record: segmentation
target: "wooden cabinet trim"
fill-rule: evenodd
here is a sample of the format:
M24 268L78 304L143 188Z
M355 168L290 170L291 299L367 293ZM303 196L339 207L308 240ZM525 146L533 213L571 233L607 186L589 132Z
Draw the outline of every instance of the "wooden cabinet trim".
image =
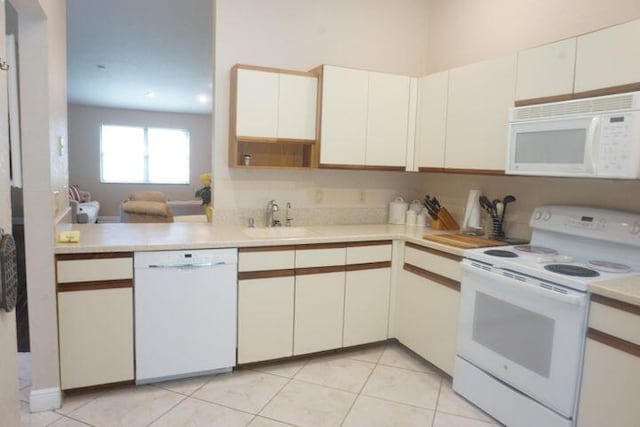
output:
M505 176L505 170L481 169L476 169L454 168L426 167L419 167L418 171L421 172L447 173L456 174L468 174L496 176Z
M308 275L319 274L339 272L343 272L347 269L345 265L338 265L334 266L313 267L297 268L295 270L295 276Z
M444 286L456 291L460 292L460 282L445 277L432 272L427 271L423 269L407 263L405 263L403 269L409 272Z
M133 258L133 252L102 252L100 253L88 253L66 254L57 254L55 257L56 261L84 260L102 259L125 258Z
M367 170L390 171L405 171L405 166L392 166L360 165L336 164L320 163L318 168L327 169L355 170Z
M405 245L408 247L435 255L443 257L458 262L462 261L463 257L446 252L430 248L410 242L406 242Z
M636 357L640 359L640 345L633 343L627 341L592 328L588 328L587 333L587 338L589 338L600 343L616 349Z
M296 249L296 245L285 245L281 246L275 246L253 247L239 248L237 253L245 253L268 252L291 251Z
M513 103L515 107L543 104L547 103L581 99L585 98L621 94L631 92L640 91L640 82L603 88L580 92L567 94L557 95L546 97L518 100Z
M380 246L391 245L393 241L389 240L378 240L376 241L366 241L350 242L346 243L347 248L348 247L357 247L376 246Z
M236 137L237 141L248 142L262 143L269 144L295 144L312 145L316 143L316 140L310 139L299 139L283 138L265 137L243 136L239 135Z
M94 281L82 282L74 282L58 284L56 288L57 292L66 292L85 291L100 290L124 288L133 288L133 281L130 279L124 279L122 280Z
M596 294L591 294L591 301L604 305L640 316L640 306L625 302L621 301L611 298Z
M308 244L296 245L295 248L297 250L305 250L328 249L338 249L347 248L347 244L344 242L339 242L335 243L328 243Z
M317 77L317 73L311 72L293 70L262 66L258 66L246 64L236 64L233 68L240 69L268 72L282 74L287 74L303 76L310 77Z
M254 271L244 272L238 272L238 280L243 280L262 279L284 277L290 277L295 275L295 269L283 269L279 270Z
M390 268L391 264L390 260L385 262L376 262L366 263L354 264L346 265L346 271L348 272L353 271L357 271L377 269Z

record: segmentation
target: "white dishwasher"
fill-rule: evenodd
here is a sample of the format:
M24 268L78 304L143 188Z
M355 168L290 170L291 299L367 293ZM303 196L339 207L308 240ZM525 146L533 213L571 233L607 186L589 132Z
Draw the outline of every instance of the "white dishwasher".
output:
M220 249L212 250L137 252L134 256L135 273L134 277L135 323L136 383L141 384L198 375L230 371L235 364L237 288L237 249Z

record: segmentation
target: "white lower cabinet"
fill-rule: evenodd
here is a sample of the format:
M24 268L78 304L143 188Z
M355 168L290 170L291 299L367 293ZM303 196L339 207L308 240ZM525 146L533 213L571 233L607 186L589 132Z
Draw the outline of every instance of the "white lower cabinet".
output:
M292 355L293 347L294 288L296 279L292 275L288 277L261 278L238 281L238 348L237 363L245 363L287 357Z
M295 314L294 337L294 355L310 353L342 347L345 276L344 271L297 275L295 286Z
M640 307L592 294L589 318L577 422L578 427L614 426L619 427L634 427L639 425L640 411L637 401L640 394Z
M379 341L387 339L388 334L389 293L391 274L391 268L382 268L347 271L346 275L344 321L344 332L343 343L344 347Z
M456 351L457 324L459 307L459 283L454 279L433 273L429 265L416 265L406 264L400 275L397 287L395 317L396 322L395 327L398 340L407 347L452 376ZM439 260L443 263L453 261L448 257L441 256ZM411 249L418 250L415 246Z
M58 304L61 388L65 390L91 386L129 381L134 380L133 300L132 287L108 289L67 291L58 292Z

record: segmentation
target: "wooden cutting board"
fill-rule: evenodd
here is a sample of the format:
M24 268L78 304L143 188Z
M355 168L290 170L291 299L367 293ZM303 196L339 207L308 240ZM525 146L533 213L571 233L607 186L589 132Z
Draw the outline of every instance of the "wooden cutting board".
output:
M509 243L490 239L484 237L458 234L436 234L434 235L427 235L423 236L424 239L431 241L456 247L466 249L507 245Z

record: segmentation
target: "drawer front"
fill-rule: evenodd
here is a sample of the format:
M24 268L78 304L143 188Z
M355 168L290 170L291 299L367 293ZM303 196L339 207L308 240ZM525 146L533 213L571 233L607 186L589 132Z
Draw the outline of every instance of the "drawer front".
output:
M133 279L133 258L105 258L103 259L93 259L57 260L57 282L62 283L85 282L115 280Z
M437 274L459 282L461 279L461 268L459 262L455 260L429 252L405 246L405 262L420 268Z
M390 261L392 254L392 246L390 241L389 244L362 246L358 246L348 247L346 251L346 264L356 264L378 262Z
M346 257L346 248L342 247L343 248L332 248L310 249L300 249L296 250L295 263L295 268L318 267L329 266L344 265Z
M589 320L589 327L613 336L635 344L640 345L640 315L612 307L596 302L592 301L590 305Z
M240 272L247 271L261 271L290 269L294 268L295 256L295 251L291 249L292 250L274 251L256 251L256 252L240 250L238 257L238 268Z

